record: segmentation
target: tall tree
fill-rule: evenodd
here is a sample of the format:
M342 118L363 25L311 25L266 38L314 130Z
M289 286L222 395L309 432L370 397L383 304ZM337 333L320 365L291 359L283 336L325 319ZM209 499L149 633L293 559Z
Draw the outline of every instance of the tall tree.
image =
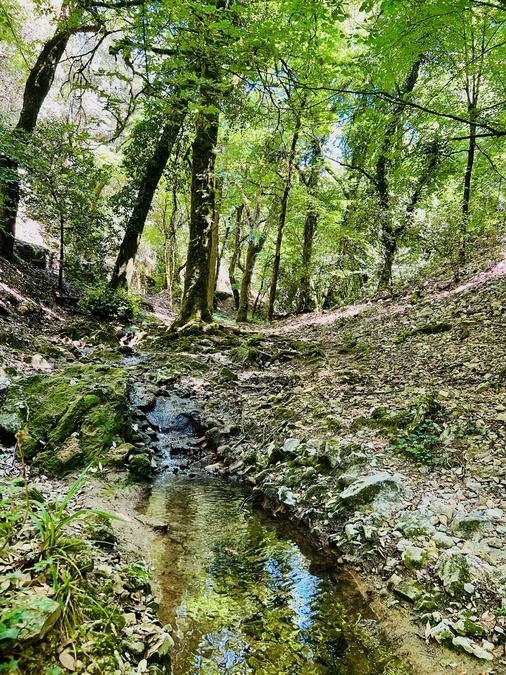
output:
M57 19L55 31L51 38L45 43L28 75L25 85L21 111L13 132L16 138L22 143L26 134L31 134L36 126L40 111L54 80L56 71L71 35L82 32L97 32L101 26L101 22L86 23L85 4L76 0L64 0ZM1 155L0 162L0 254L10 260L13 256L16 220L20 197L19 163L16 156Z
M110 288L115 289L127 286L128 271L135 259L145 224L155 193L171 152L176 142L186 114L187 100L180 99L165 112L166 119L153 146L152 153L144 164L141 174L137 181L137 189L133 206L127 221L123 238L118 253L110 281Z
M288 205L296 159L297 148L301 126L301 111L296 112L294 127L288 152L286 168L286 176L280 206L274 257L269 295L267 311L268 320L272 322L279 275L281 256L281 250L283 238L283 234L287 215Z

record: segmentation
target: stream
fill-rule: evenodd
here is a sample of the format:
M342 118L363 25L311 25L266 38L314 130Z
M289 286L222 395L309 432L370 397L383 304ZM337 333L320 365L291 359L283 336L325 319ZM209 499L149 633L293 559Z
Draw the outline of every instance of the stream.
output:
M364 675L406 673L354 583L342 573L330 556L323 554L310 544L306 532L274 517L254 506L250 490L236 483L181 464L177 457L186 444L192 442L192 433L188 421L193 402L169 395L158 401L143 417L158 432L154 444L162 458L162 470L154 480L149 500L139 508L153 520L164 525L164 533L156 538L150 557L154 565L154 577L160 599L159 615L163 623L171 623L175 645L172 655L173 675L229 673L277 675L314 674Z
M303 533L270 517L253 506L248 492L238 485L220 478L167 471L155 481L147 509L147 514L168 525L168 533L158 538L152 552L157 582L161 592L159 613L162 621L175 627L173 656L174 675L205 673L245 673L294 674L327 673L363 675L395 671L392 651L350 579L339 579L331 560L318 552L304 538Z

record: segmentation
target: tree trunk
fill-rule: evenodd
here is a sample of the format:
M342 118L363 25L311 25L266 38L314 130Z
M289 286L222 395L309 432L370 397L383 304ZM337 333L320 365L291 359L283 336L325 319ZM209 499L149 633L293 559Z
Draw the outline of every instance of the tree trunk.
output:
M155 192L179 133L185 114L185 106L173 107L173 116L164 126L152 156L146 164L138 189L134 205L126 226L125 233L119 250L110 282L110 288L115 289L127 286L127 274L135 259L145 224Z
M237 322L247 322L248 318L249 300L250 291L252 278L258 254L260 253L266 240L267 234L265 231L256 242L250 241L247 248L246 258L244 268L241 284L240 299L237 315Z
M403 104L399 103L394 110L390 121L387 125L381 151L376 164L375 184L379 199L380 213L380 235L383 248L383 260L378 283L378 290L383 290L391 288L392 282L392 268L398 245L397 238L397 232L391 221L389 184L387 175L390 162L389 158L397 141L397 135L402 123ZM401 96L411 94L417 82L421 65L424 57L420 55L412 66L401 89Z
M241 204L236 210L236 227L234 235L234 246L228 269L229 278L235 306L236 310L239 310L240 299L240 295L235 275L235 272L240 251L241 231L241 222L244 209L244 204Z
M220 210L222 187L221 182L215 186L215 207L212 224L211 231L210 258L209 265L209 276L208 299L209 306L212 310L214 306L214 297L216 289L218 271L217 267L218 259L219 231Z
M44 45L26 81L23 96L23 103L19 118L14 130L15 136L22 142L24 134L31 134L35 128L40 110L53 82L56 70L71 35L77 33L80 29L70 27L80 20L83 11L80 7L72 11L69 3L64 1L55 33ZM18 161L12 158L0 156L0 173L4 176L0 183L0 255L12 261L14 244L16 219L20 199L19 170ZM90 26L84 30L91 30Z
M459 262L459 268L465 265L466 259L467 235L469 219L472 176L476 150L476 120L477 110L476 105L473 101L468 107L470 123L470 135L467 156L466 168L464 178L464 183L462 205L462 215L458 262Z
M64 220L62 216L60 216L60 245L59 258L58 281L58 287L60 294L63 294L63 285L64 263L64 239L65 227Z
M275 251L269 296L267 316L269 321L273 320L274 306L276 296L281 256L281 249L283 236L283 232L286 220L288 201L291 188L293 171L301 123L301 116L299 115L296 120L295 128L288 157L287 174L281 202L276 241Z
M215 149L217 144L219 112L199 113L196 123L195 137L192 147L192 169L190 223L189 241L182 302L179 316L175 325L184 325L193 320L207 322L212 322L212 308L209 302L210 253L212 224L215 211L215 188L214 181ZM216 108L215 96L209 91L203 101L203 105Z
M302 264L300 282L300 293L298 307L298 313L310 312L312 308L310 283L311 279L311 268L313 245L318 219L318 214L315 207L315 200L318 182L321 166L321 140L315 139L311 146L311 166L307 184L309 200L305 218L303 236Z

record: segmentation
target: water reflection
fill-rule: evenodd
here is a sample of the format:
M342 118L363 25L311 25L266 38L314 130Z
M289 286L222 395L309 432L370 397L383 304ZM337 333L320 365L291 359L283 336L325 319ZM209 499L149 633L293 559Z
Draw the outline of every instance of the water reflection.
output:
M279 524L253 509L242 489L219 479L205 478L192 479L180 474L162 476L155 485L148 512L169 525L169 533L159 539L156 545L156 560L162 589L161 617L176 628L176 645L173 661L175 675L227 673L294 674L314 674L325 673L366 675L380 673L406 672L395 662L372 622L363 620L358 612L367 609L350 603L349 595L340 595L331 570L316 573L311 569L315 562L320 563L314 551L308 551L289 534L282 532Z

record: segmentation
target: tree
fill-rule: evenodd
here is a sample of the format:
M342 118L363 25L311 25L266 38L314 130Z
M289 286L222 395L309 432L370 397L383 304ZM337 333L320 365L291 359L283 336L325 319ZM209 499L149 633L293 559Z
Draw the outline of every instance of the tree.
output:
M135 259L145 224L157 187L179 134L186 114L186 101L180 100L168 108L163 114L160 130L156 129L160 120L160 115L143 121L141 128L140 140L147 144L148 150L142 168L138 173L126 194L131 197L133 205L129 210L126 222L124 234L118 253L110 281L110 288L115 289L127 286L127 277L128 271ZM138 162L136 151L140 150L139 143L134 140L130 152L131 162Z
M89 146L89 138L72 125L54 120L40 126L30 142L31 159L27 166L27 201L32 214L43 223L48 234L58 240L58 276L60 293L64 292L64 272L68 255L74 281L81 282L88 276L91 282L104 274L105 260L109 248L107 244L110 233L110 220L102 196L108 173L107 168L96 166L93 152ZM92 268L86 271L81 264L82 253L86 253L86 264Z
M77 32L96 32L101 27L97 24L88 25L82 22L85 15L84 5L75 0L64 0L57 19L55 32L49 40L45 43L28 75L24 90L22 108L13 132L23 143L28 135L32 133L36 125L41 108L54 80L56 70L70 37ZM0 158L0 255L12 260L13 252L16 220L20 196L18 161L16 157L2 154Z

